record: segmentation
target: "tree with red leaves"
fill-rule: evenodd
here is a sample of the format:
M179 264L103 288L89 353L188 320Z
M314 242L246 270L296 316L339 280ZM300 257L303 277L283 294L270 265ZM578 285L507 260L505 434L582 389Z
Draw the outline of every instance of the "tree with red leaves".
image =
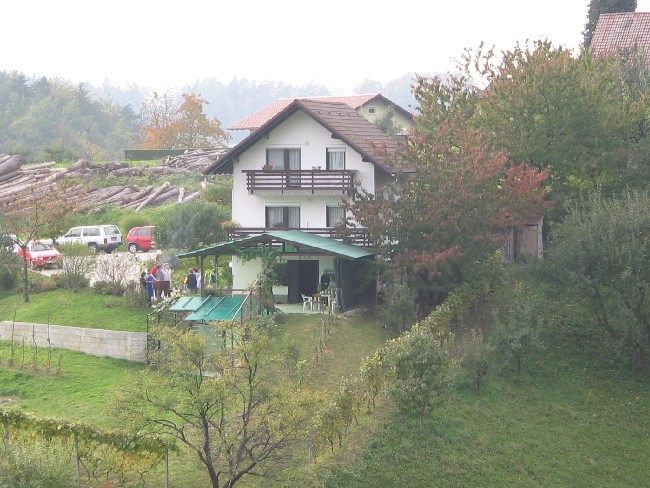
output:
M406 159L420 169L406 184L395 189L388 195L363 194L351 207L355 219L369 230L385 259L410 278L412 288L417 291L424 305L434 305L440 302L456 285L481 272L481 267L497 249L502 247L506 238L505 229L518 227L540 216L547 203L545 198L550 190L544 187L547 171L533 168L526 164L512 164L506 152L492 149L486 137L480 131L463 126L458 119L453 117L440 125L432 139L430 130L415 129L406 146Z

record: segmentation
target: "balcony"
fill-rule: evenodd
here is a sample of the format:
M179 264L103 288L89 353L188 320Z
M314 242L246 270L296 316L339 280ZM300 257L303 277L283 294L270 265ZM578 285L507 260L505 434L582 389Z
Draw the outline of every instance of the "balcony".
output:
M296 229L274 228L227 228L229 242L230 241L254 235L265 233L270 231L287 230L299 230L304 232L334 239L361 247L373 247L374 243L370 238L366 229L362 228L302 228Z
M305 195L309 194L332 195L350 195L353 191L355 171L349 170L291 170L287 171L281 170L246 170L247 188L249 194L268 195Z

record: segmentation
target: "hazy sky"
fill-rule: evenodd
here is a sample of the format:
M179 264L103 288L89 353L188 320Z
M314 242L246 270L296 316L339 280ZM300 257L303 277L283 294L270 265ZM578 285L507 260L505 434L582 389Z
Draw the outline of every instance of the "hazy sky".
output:
M20 71L29 76L59 77L73 81L100 84L106 80L115 85L130 85L166 90L210 76L227 83L234 77L260 82L269 81L297 84L312 82L328 85L334 93L346 93L366 78L384 82L412 72L425 73L448 72L465 47L477 47L482 40L500 50L512 48L516 42L546 38L556 44L577 50L586 20L588 0L419 0L331 0L324 2L304 0L186 0L182 1L140 0L85 1L73 0L22 0L4 2L0 7L3 41L0 50L0 71ZM650 0L639 0L637 11L650 11Z

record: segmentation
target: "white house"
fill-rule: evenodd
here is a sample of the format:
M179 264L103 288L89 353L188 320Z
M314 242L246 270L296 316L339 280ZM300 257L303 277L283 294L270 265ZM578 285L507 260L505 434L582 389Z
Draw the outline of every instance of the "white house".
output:
M187 254L197 256L229 253L244 246L267 244L281 250L278 272L279 278L273 292L279 302L300 302L302 296L317 292L320 275L325 271L332 277L332 286L341 289L349 309L358 299L357 292L363 285L358 283L360 262L375 256L365 230L359 227L343 228L346 217L341 202L353 199L360 187L371 193L376 193L414 171L401 163L398 156L398 144L346 103L309 99L295 99L271 116L242 141L206 170L206 174L233 174L232 219L237 226L230 234L230 242ZM244 261L233 255L233 289L246 289L256 278L260 270L260 261Z

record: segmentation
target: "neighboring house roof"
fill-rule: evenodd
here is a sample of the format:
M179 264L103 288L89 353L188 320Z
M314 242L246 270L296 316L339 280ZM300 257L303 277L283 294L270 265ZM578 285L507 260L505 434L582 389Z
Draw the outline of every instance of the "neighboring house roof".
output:
M205 174L232 173L233 162L242 154L263 138L269 132L279 125L296 112L302 110L332 133L333 137L340 139L360 154L364 160L372 163L391 174L407 172L414 172L412 168L403 165L397 157L397 142L391 139L382 131L373 124L360 115L352 108L345 104L302 99L295 99L256 131L251 134L204 171Z
M622 50L638 49L650 55L650 12L627 12L625 13L609 13L600 15L591 41L590 48L594 55L598 56Z
M413 119L413 114L394 103L379 93L358 95L342 96L306 97L280 99L242 120L235 123L228 127L228 130L255 130L259 128L297 99L329 102L334 103L343 103L356 110L360 107L371 102L379 101L394 108L394 110L409 119Z
M352 260L374 256L376 254L351 244L297 230L288 230L284 231L270 231L262 234L258 234L204 248L178 255L178 258L219 255L232 255L244 248L257 247L260 243L281 242L290 244L295 248L302 248L339 258Z

